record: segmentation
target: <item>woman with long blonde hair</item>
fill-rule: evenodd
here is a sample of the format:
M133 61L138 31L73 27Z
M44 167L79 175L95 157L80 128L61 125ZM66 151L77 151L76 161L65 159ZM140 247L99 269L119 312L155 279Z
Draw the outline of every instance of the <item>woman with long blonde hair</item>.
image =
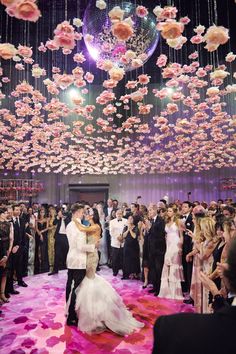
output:
M194 261L192 281L191 288L191 297L193 298L196 311L199 313L206 313L210 312L209 303L209 291L203 287L199 277L201 271L207 274L211 273L213 262L213 251L217 245L218 239L216 236L215 227L215 221L210 217L206 216L206 211L202 206L202 210L193 210L195 228L194 233L189 233L189 235L193 237L194 246L192 252L187 255L186 259L187 261L194 256Z
M161 287L159 295L160 297L183 300L183 297L181 283L184 279L183 278L182 255L183 235L182 230L182 226L178 214L178 210L175 205L167 209L167 214L165 230L166 232L166 244L167 246L162 273L161 282Z

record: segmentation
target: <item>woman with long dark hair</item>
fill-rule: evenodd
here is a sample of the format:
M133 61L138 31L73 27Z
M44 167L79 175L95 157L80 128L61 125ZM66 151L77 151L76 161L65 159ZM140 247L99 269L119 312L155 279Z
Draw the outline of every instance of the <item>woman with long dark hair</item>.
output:
M36 221L36 232L35 259L35 274L43 273L48 271L49 269L48 252L48 219L46 215L46 210L42 207L39 212L38 218Z
M98 262L98 252L96 251L92 253L88 253L87 257L86 276L76 290L76 309L78 320L78 328L83 332L90 333L88 334L102 332L108 329L120 335L124 335L132 333L135 329L143 327L143 324L134 319L131 314L126 308L121 297L118 294L104 278L95 274ZM87 233L87 244L96 244L101 237L101 227L97 209L88 208L86 218L89 222L90 226L83 226L78 220L74 219L73 220L80 231Z
M137 279L140 273L140 261L139 256L140 252L139 247L139 231L138 226L134 224L134 218L131 214L128 218L127 222L128 224L125 228L123 232L122 236L124 240L124 244L123 275L123 279L127 279L130 277L133 279Z

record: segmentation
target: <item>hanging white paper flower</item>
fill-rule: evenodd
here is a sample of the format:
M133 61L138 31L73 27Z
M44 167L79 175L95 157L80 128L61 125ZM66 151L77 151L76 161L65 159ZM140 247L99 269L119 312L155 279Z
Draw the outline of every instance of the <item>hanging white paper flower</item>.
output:
M105 1L103 0L97 0L96 3L96 7L101 10L102 10L106 9L107 5Z
M78 28L83 26L83 24L82 20L78 18L74 18L73 21L73 25L77 27L78 27Z
M17 55L12 58L13 60L13 61L17 62L21 61L21 58Z

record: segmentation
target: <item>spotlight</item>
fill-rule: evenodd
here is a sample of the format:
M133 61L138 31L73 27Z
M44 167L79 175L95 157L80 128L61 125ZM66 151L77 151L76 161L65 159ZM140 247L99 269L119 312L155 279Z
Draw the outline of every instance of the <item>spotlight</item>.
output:
M74 98L80 97L79 90L75 88L71 88L68 92L68 94L72 100Z
M167 90L168 94L171 95L174 93L174 89L170 87L168 87Z

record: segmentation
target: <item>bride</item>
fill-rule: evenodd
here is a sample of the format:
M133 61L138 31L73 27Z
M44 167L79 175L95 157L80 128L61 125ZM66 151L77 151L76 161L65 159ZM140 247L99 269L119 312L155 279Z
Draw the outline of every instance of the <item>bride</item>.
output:
M98 255L97 250L93 253L88 253L87 257L86 276L76 290L76 303L75 308L78 319L78 328L83 332L90 333L99 333L108 329L122 336L132 333L136 328L142 328L144 324L135 320L125 306L122 299L109 283L103 278L95 274L98 262ZM101 224L100 226L98 211L95 209L90 208L87 212L86 218L89 222L91 226L82 226L77 220L73 220L80 231L87 232L87 244L95 244L101 237Z

